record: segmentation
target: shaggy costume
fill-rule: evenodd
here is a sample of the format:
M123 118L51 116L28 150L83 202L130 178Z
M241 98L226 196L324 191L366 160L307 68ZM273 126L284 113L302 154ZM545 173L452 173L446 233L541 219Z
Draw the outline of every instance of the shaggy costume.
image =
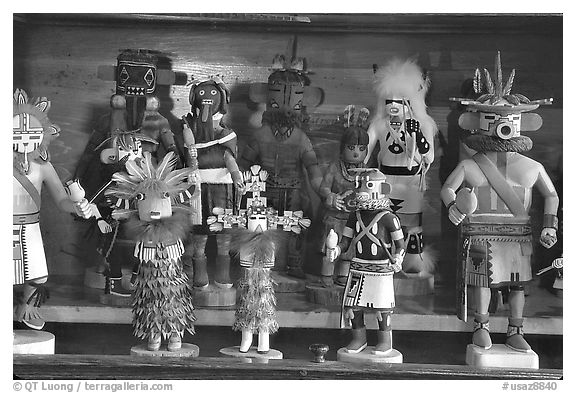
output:
M237 284L239 299L236 310L234 323L232 328L237 331L248 330L253 333L262 332L272 334L276 332L279 328L276 318L276 300L273 286L274 282L270 275L270 269L274 266L276 246L279 241L280 235L277 231L271 230L260 232L254 232L246 230L238 230L233 240L232 247L240 257L240 264L242 268L242 275Z

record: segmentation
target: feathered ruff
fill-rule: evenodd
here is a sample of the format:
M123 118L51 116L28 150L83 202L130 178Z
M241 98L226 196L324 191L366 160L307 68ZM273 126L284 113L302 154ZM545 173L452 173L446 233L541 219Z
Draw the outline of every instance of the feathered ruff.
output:
M425 97L428 91L430 84L430 79L423 76L423 72L414 60L408 60L392 59L389 63L382 67L376 72L374 85L379 101L375 117L370 127L372 128L375 122L384 121L389 117L385 111L385 100L392 98L404 98L410 101L410 106L414 114L414 118L420 122L420 128L424 135L428 140L432 140L439 130L436 123L432 117L428 115L425 102Z
M271 110L266 110L262 115L262 124L267 124L271 129L275 133L281 138L284 133L288 130L288 138L294 128L304 129L310 117L303 111Z
M183 271L182 265L179 259L163 258L150 261L141 261L138 275L134 284L135 290L132 304L134 335L140 338L147 339L151 336L162 335L164 339L168 339L171 333L177 333L182 337L185 331L195 334L193 323L196 319L193 311L192 294L187 284L188 278Z
M141 241L157 243L171 241L179 239L185 239L191 227L189 213L185 211L173 211L172 216L150 222L142 221L135 215L128 219L124 225L126 233L129 237L137 241Z
M516 137L506 140L485 135L470 135L464 141L467 146L479 152L515 152L522 153L531 150L533 144L531 139L525 136Z
M237 256L241 254L242 258L251 261L254 268L263 267L264 262L274 258L276 248L285 236L284 231L276 229L259 232L254 232L244 228L236 228L231 230L231 234L230 251L233 255Z

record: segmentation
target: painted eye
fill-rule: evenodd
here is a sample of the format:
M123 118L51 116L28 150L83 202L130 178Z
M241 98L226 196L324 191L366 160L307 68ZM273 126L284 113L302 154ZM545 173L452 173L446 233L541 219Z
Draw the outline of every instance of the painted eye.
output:
M361 152L366 151L367 147L368 146L362 145L359 147L359 149Z
M367 188L370 189L372 189L374 187L374 183L372 182L368 182L367 184Z
M301 102L298 102L295 106L294 104L294 109L297 110L301 110L302 107Z
M169 197L169 193L168 192L164 192L160 195L162 195L162 198L167 198Z
M135 197L136 200L141 201L145 199L145 195L141 193L137 193Z
M205 91L203 90L201 90L197 93L201 96L203 96L205 93Z
M211 95L215 96L217 93L218 92L214 89L210 91Z
M347 147L348 149L353 151L355 148L355 146L353 145L348 145Z
M279 106L277 102L275 101L271 101L270 104L271 107L274 108L279 108Z

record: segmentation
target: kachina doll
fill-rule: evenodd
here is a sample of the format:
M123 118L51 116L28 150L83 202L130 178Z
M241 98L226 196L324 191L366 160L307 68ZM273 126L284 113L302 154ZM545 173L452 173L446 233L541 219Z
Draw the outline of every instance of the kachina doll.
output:
M349 104L346 108L340 121L344 130L340 142L340 157L338 161L330 164L323 177L319 192L326 207L326 212L323 218L324 230L323 240L332 228L340 238L354 204L353 192L355 187L355 174L349 169L361 168L365 166L364 161L367 155L368 137L367 131L369 112L367 108L362 108L359 113L355 114L355 106ZM322 263L321 278L323 286L332 287L335 279L337 285L345 286L350 261L340 258L332 262L324 255ZM333 279L334 272L336 275Z
M351 261L343 299L341 324L342 328L351 323L352 329L352 339L345 349L347 353L358 354L367 347L367 340L364 316L365 311L375 311L378 322L377 343L373 350L374 355L388 355L392 350L392 337L391 318L395 305L393 274L401 270L405 251L404 237L399 218L390 210L391 204L389 197L390 185L386 181L386 177L378 170L374 168L356 169L354 198L356 210L350 213L347 223L337 244L335 231L330 233L326 241L328 257L332 260L342 255Z
M33 329L39 330L44 327L44 322L39 312L39 308L45 299L47 290L44 285L49 277L40 228L41 193L43 185L46 186L57 207L63 211L73 213L87 219L92 215L92 210L87 200L80 195L73 200L69 198L50 160L47 148L51 141L59 135L59 127L51 122L47 116L51 103L45 97L37 98L34 102L30 102L24 90L16 89L13 98L13 252L14 272L13 285L23 285L23 295L17 302L15 309L15 319Z
M99 240L98 249L104 257L106 266L106 280L105 293L117 296L130 296L130 289L122 286L122 260L111 253L118 235L119 227L117 222L110 217L111 209L104 196L104 191L109 184L113 173L126 170L124 165L127 161L142 157L142 151L150 151L155 162L160 161L165 154L171 150L179 158L173 134L167 119L159 113L160 101L156 94L157 86L174 84L176 79L173 71L165 69L158 69L159 58L154 52L143 49L126 49L119 54L116 66L99 66L98 75L102 79L115 81L117 91L110 99L110 112L100 118L79 161L75 176L85 184L86 190L98 207L102 217L97 219L101 233Z
M239 293L233 329L242 333L242 337L239 351L246 354L251 346L254 334L258 334L257 353L267 353L269 349L269 335L275 333L279 327L276 318L276 300L274 290L274 282L269 270L274 267L276 252L282 231L278 230L278 225L282 226L284 231L299 233L302 228L307 228L310 224L310 220L301 216L301 212L296 212L292 217L279 217L272 208L267 207L267 198L260 194L266 191L266 180L269 174L258 165L254 165L243 174L245 185L244 191L252 195L246 199L247 208L239 211L239 215L227 214L226 210L218 208L213 210L220 215L209 217L211 230L218 231L226 227L230 228L235 227L232 250L239 257L242 274L237 284Z
M386 65L377 69L375 77L375 88L378 98L376 113L368 129L369 139L368 158L372 153L375 146L379 141L380 149L377 160L380 171L386 175L387 180L393 188L389 197L392 203L391 208L400 219L407 241L406 257L403 264L403 270L408 273L433 273L435 263L430 252L425 252L422 234L422 216L426 183L426 174L434 159L434 140L437 130L436 122L427 114L425 100L430 83L429 79L415 62L411 60L392 59Z
M192 150L194 157L190 154L186 156L188 166L195 169L201 183L200 198L201 214L195 224L184 262L189 266L190 258L193 266L193 286L198 289L208 289L209 281L207 265L206 247L209 231L206 225L206 218L211 214L213 207L232 208L236 205L236 195L240 195L238 189L242 187L242 177L236 161L237 151L237 138L235 132L226 126L222 120L227 111L230 100L230 94L221 77L213 76L205 79L193 80L190 88L189 99L192 112L183 117L184 131L191 130L194 144L187 147L189 152ZM232 282L230 276L230 234L225 232L216 235L217 253L215 274L213 281L217 288L232 288Z
M136 241L134 253L140 264L137 276L134 283L134 296L132 304L134 332L135 336L147 340L147 348L151 351L159 350L162 338L168 341L167 346L168 351L178 351L181 347L181 339L185 331L194 334L192 295L187 285L187 277L183 270L180 258L184 252L183 242L190 228L189 207L184 204L190 186L188 179L192 172L190 168L174 170L177 161L173 153L169 152L156 167L149 152L145 152L142 160L126 162L126 172L118 172L113 175L114 184L106 191L106 195L127 202L128 209L118 208L112 213L114 218L120 220L127 220L125 224L128 235Z
M502 75L499 53L497 54L494 80L485 68L483 77L477 69L473 83L477 93L484 92L477 100L455 98L469 109L459 117L459 126L474 133L463 141L470 148L477 152L472 158L463 160L448 177L441 190L442 200L448 209L449 219L456 225L460 225L459 298L460 308L457 316L466 322L467 316L466 288L468 284L473 288L475 303L473 344L488 350L492 345L489 329L489 306L492 288L509 288L509 321L505 345L514 350L527 353L531 348L523 336L524 284L531 280L532 230L529 213L532 200L532 188L536 186L544 198L543 226L539 242L548 249L556 243L558 196L550 178L541 164L521 154L530 150L532 146L531 138L521 135L521 131L535 131L541 127L542 119L538 114L526 113L538 108L540 104L549 104L553 100L531 100L522 95L511 92L515 74L513 69L505 84Z
M308 117L306 107L320 104L322 93L320 89L309 86L309 80L304 69L304 60L296 57L289 65L282 54L274 58L273 71L266 83L251 84L249 92L251 100L258 103L266 103L266 109L262 117L262 126L254 132L251 140L243 150L240 163L243 168L247 168L253 164L258 164L269 173L267 181L267 196L272 205L281 215L285 211L293 211L304 210L305 186L305 179L308 178L313 190L317 192L322 178L315 152L305 130ZM302 268L302 255L303 240L301 235L292 234L288 239L287 274L299 278L306 277Z

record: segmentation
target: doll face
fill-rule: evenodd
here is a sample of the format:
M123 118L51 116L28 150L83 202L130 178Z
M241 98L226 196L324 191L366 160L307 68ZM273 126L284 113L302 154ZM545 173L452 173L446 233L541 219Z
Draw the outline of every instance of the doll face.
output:
M254 232L258 230L265 231L267 230L267 219L266 215L257 213L253 213L248 217L247 224L247 229L250 231Z
M406 116L409 112L409 108L410 102L402 97L391 97L393 98L386 99L384 105L385 113L390 117L398 117L402 120L406 118Z
M44 131L43 126L37 118L27 113L21 113L13 116L13 151L20 153L30 153L39 147L44 137Z
M149 192L145 193L140 193L136 195L137 205L140 220L149 222L172 216L172 206L170 197L167 192Z
M367 145L354 145L350 144L345 146L342 152L342 160L347 163L358 164L364 161L367 154Z
M386 196L390 194L391 188L390 184L386 183L385 175L378 171L371 172L365 172L355 178L355 196L357 204L364 204L370 201L374 201L386 198Z
M521 113L506 114L486 113L481 111L479 121L479 127L480 133L490 136L497 137L504 140L510 139L520 135L521 117Z
M304 80L297 73L289 71L283 71L272 74L269 79L268 86L267 110L282 110L300 112L303 106L304 92Z
M200 117L202 122L205 123L212 120L212 116L217 113L222 101L221 93L217 86L213 83L203 83L194 88L194 106L200 110L201 115Z
M119 60L117 70L117 93L129 96L144 96L147 94L153 94L156 87L156 68L153 64L146 62Z

